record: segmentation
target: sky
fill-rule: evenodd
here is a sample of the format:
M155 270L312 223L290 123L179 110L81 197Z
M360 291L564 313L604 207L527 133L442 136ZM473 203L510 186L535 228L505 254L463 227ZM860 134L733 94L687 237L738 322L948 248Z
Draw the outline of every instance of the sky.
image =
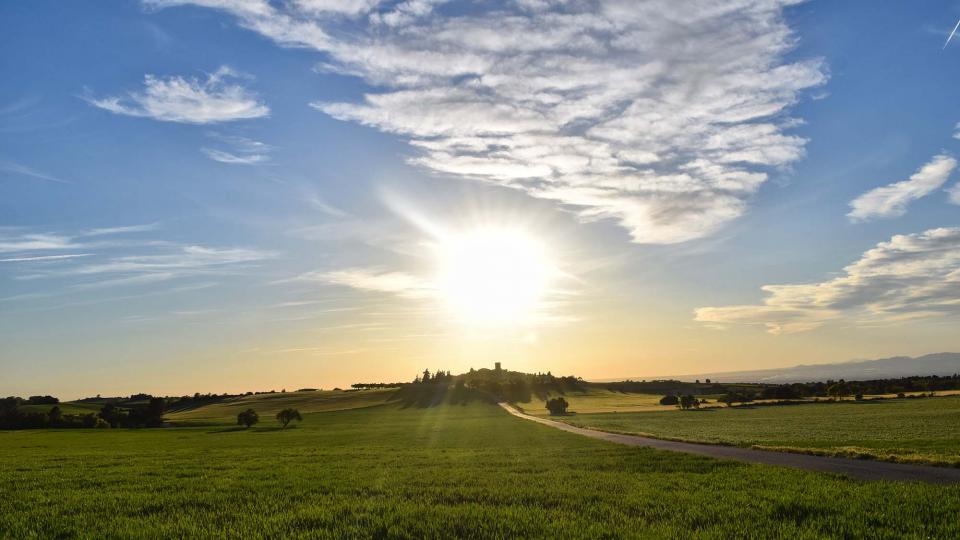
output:
M0 395L128 395L342 387L355 382L408 380L424 368L458 371L493 366L601 379L679 375L960 350L960 101L956 100L960 39L949 39L960 15L957 1L906 2L751 0L503 0L169 0L60 2L37 0L0 6Z

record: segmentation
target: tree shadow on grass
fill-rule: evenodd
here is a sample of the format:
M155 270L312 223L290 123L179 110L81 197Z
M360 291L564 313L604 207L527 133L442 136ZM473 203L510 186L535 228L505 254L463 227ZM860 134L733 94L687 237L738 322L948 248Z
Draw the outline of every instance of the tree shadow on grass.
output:
M282 431L286 429L293 429L292 426L285 428L281 426L275 426L267 427L263 427L251 428L250 431L257 433L271 432Z
M245 431L248 429L242 426L234 426L232 427L228 427L214 430L206 432L209 434L230 433L230 432Z
M297 426L288 426L286 429L281 426L267 426L247 428L243 426L231 426L206 432L209 434L215 434L239 432L244 432L261 433L295 429Z

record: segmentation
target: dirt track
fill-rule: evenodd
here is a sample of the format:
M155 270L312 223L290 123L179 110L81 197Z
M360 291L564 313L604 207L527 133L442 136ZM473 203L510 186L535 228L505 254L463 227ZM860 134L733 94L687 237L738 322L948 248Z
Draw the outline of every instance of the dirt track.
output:
M807 470L845 475L855 479L871 481L914 481L939 484L949 484L960 483L960 469L830 457L782 452L768 451L737 447L672 441L634 435L618 434L576 427L565 423L524 414L508 404L501 402L500 406L516 417L584 436L621 444L702 455L722 459L730 459L753 463L791 467Z

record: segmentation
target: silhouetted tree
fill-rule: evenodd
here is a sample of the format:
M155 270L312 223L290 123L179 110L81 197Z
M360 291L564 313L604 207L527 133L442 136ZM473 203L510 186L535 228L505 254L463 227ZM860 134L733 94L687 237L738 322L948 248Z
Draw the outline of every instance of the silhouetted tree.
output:
M659 403L662 405L677 405L679 401L677 396L670 394L671 395L666 395L660 399Z
M558 397L546 400L546 407L549 411L551 415L561 415L565 414L567 409L569 405L567 401L562 397Z
M62 410L56 405L52 407L48 414L48 419L51 427L58 427L63 420Z
M259 422L259 416L252 408L248 408L248 409L238 414L237 419L237 425L243 425L248 428L255 424Z
M842 379L828 386L827 390L827 394L842 401L842 399L850 393L849 385Z
M158 427L163 425L163 416L166 404L164 398L154 397L156 398L151 398L144 413L144 418L145 424L149 427Z
M692 408L699 407L699 402L697 398L692 395L684 395L679 398L679 402L678 406L682 409L686 410Z
M117 406L111 402L107 402L101 409L98 416L105 421L112 427L117 427L121 418L121 413Z
M302 421L302 418L298 410L293 408L287 408L282 410L276 414L276 418L282 425L285 429L289 423L294 420L298 421Z

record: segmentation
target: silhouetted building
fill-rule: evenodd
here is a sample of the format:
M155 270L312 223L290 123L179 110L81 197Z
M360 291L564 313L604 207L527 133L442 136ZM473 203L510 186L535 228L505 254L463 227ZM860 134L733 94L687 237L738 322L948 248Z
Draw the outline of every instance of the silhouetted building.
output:
M500 372L501 370L501 364L500 362L496 362L495 365L495 370L496 372Z

